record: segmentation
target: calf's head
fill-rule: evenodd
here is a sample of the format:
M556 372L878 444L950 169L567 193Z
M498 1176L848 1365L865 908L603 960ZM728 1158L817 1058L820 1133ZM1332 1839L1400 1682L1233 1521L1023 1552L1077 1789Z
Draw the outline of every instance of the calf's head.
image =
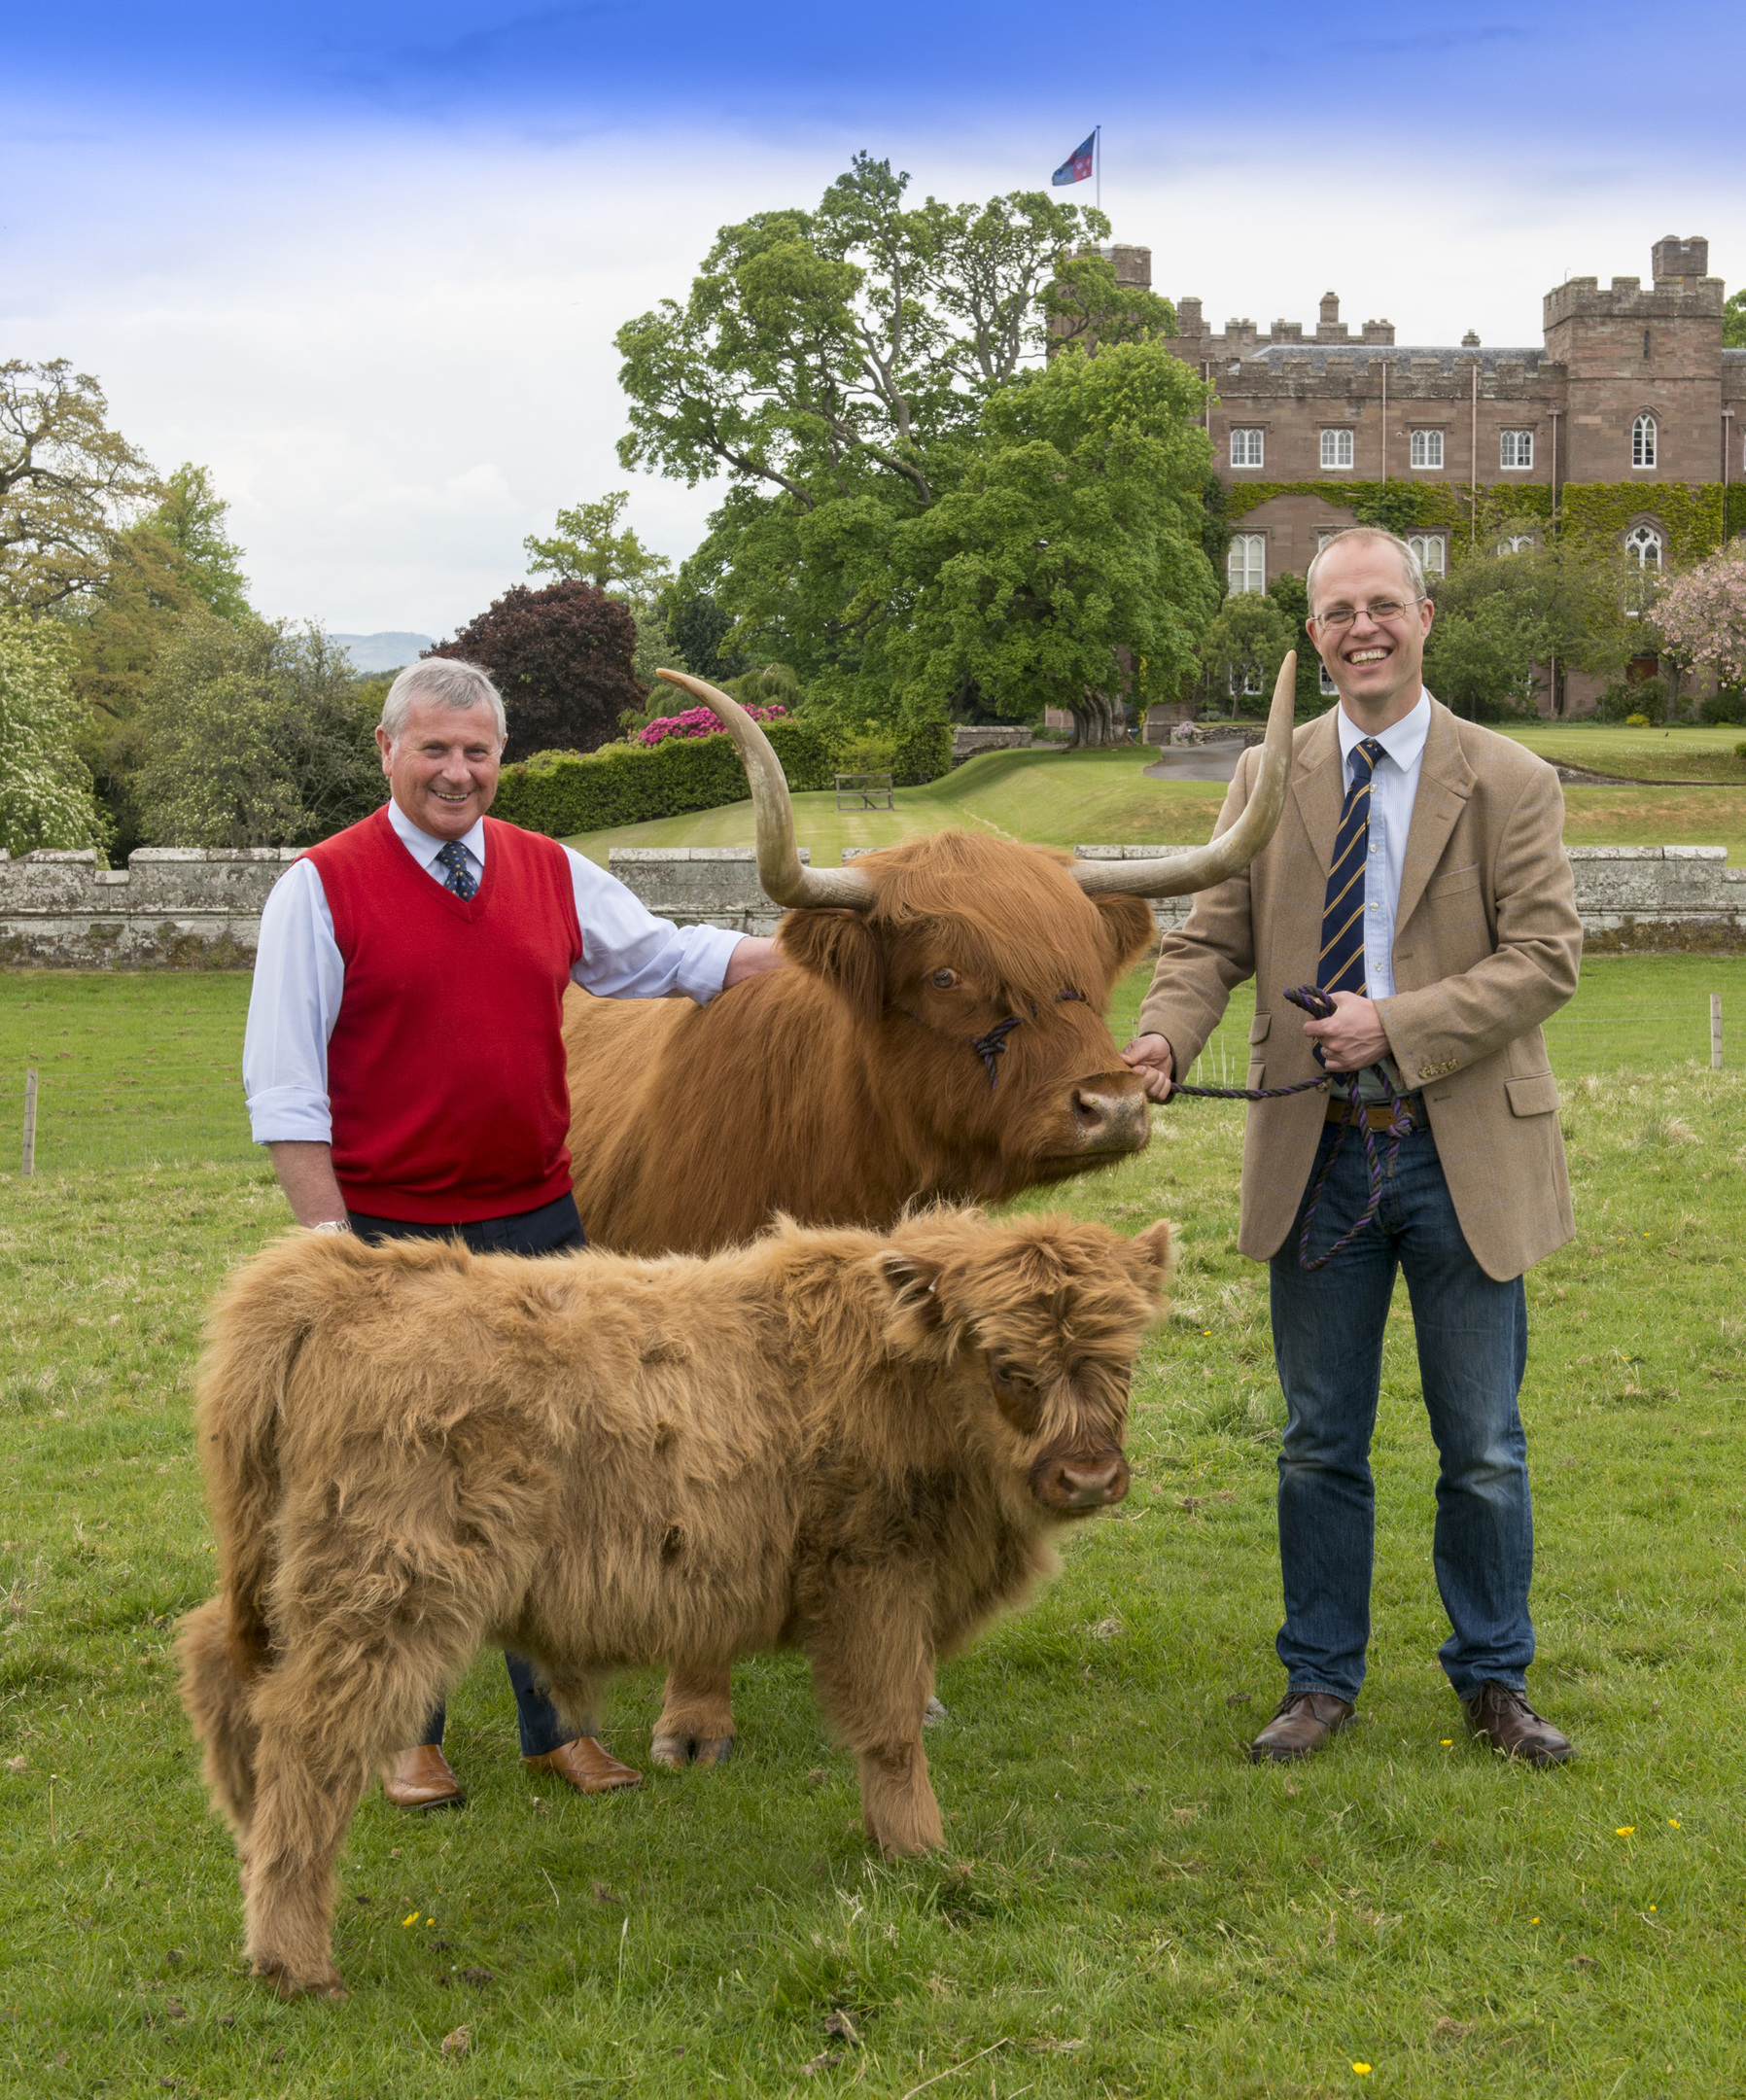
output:
M1029 1217L998 1227L972 1213L942 1213L901 1227L878 1262L891 1297L886 1331L896 1350L939 1363L961 1409L964 1431L1051 1517L1069 1520L1121 1502L1129 1488L1124 1450L1133 1359L1157 1316L1171 1265L1170 1227L1162 1220L1130 1242L1100 1226L1063 1217Z

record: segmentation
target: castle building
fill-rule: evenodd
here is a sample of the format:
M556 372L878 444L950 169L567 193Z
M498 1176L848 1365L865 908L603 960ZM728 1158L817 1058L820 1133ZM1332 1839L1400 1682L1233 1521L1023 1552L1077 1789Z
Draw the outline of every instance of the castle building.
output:
M1244 318L1213 331L1195 297L1176 301L1178 332L1168 346L1214 386L1205 420L1228 503L1230 588L1258 591L1281 572L1303 575L1321 542L1365 508L1399 521L1432 576L1445 574L1462 545L1520 543L1553 527L1606 534L1646 570L1698 558L1746 524L1746 350L1723 348L1724 281L1708 274L1708 240L1668 236L1654 244L1651 279L1572 277L1544 296L1542 344L1490 347L1470 332L1457 344L1397 344L1392 322L1368 319L1354 337L1330 291L1313 329L1277 319L1265 333ZM1123 283L1151 285L1150 250L1120 245L1108 252ZM1595 694L1554 677L1547 700L1557 712L1586 713Z

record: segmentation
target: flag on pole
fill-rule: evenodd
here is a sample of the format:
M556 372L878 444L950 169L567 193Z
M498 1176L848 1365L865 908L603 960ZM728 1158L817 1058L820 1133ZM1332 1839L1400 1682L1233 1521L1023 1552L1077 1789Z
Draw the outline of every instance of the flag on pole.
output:
M1097 134L1094 130L1054 172L1052 179L1053 186L1065 186L1075 184L1091 178L1094 172L1094 161Z

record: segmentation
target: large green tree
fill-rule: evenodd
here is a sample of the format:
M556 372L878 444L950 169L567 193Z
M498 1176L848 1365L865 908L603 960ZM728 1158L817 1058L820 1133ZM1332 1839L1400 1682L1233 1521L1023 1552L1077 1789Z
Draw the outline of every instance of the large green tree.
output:
M974 205L906 202L908 177L862 154L812 211L777 210L722 229L683 303L670 299L618 332L631 422L619 457L688 481L725 477L727 495L684 578L734 615L733 645L793 664L821 702L867 718L895 709L898 685L937 700L949 678L918 674L914 648L897 663L888 654L931 575L918 559L986 536L1001 502L989 495L989 462L1020 440L988 410L1056 343L1123 347L1174 327L1168 302L1117 282L1112 262L1093 245L1109 231L1107 220L1038 192L1018 192ZM1017 679L1011 626L993 679L1034 699L1047 682L1042 650ZM1066 646L1057 667L1064 702L1080 698L1084 662ZM949 520L898 542L949 497L956 499ZM990 497L979 524L969 520L979 496ZM1016 546L1004 566L1016 587ZM1010 459L996 477L1012 488Z
M17 856L39 848L79 849L99 844L103 833L89 773L74 748L78 707L70 684L68 640L61 623L14 608L0 607L0 847Z
M634 602L648 600L670 579L671 568L665 557L646 547L633 528L619 529L619 520L629 500L629 491L614 491L594 502L557 510L554 533L547 537L530 536L524 541L531 574L549 574L559 580L579 578L604 591L611 591Z
M54 609L94 590L108 575L115 536L163 491L146 457L108 425L108 403L96 378L74 371L66 359L35 364L15 360L0 364L0 600L37 611Z
M1531 708L1553 666L1606 678L1617 677L1641 642L1638 621L1626 618L1632 578L1616 548L1573 533L1538 540L1528 520L1519 529L1503 527L1495 550L1473 554L1434 586L1437 614L1425 650L1426 681L1432 690L1457 713L1477 718Z
M346 653L313 627L298 632L284 622L226 621L202 610L184 617L157 656L138 723L139 766L134 781L143 836L153 844L186 846L307 845L367 815L386 798L372 733L379 699L353 675Z

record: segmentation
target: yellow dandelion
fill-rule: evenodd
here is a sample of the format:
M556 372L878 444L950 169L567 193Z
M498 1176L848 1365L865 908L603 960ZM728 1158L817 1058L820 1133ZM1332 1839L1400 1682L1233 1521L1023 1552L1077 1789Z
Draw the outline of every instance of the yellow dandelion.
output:
M1441 1746L1448 1747L1452 1745L1452 1738L1443 1738L1441 1741Z
M1624 1837L1635 1834L1636 1826L1623 1826L1616 1829L1615 1836Z
M416 1909L402 1921L402 1927L408 1927L416 1923L419 1915Z
M1682 1827L1681 1823L1679 1819L1667 1818L1668 1827L1678 1829Z
M1655 1904L1651 1904L1648 1908L1651 1913L1657 1912L1658 1908Z
M1541 1923L1541 1918L1537 1915L1530 1918L1529 1923L1536 1926Z
M434 1924L434 1917L427 1915L424 1921L427 1926Z
M1370 2075L1372 2067L1368 2063L1360 2062L1354 2062L1351 2067L1355 2075L1362 2077Z

